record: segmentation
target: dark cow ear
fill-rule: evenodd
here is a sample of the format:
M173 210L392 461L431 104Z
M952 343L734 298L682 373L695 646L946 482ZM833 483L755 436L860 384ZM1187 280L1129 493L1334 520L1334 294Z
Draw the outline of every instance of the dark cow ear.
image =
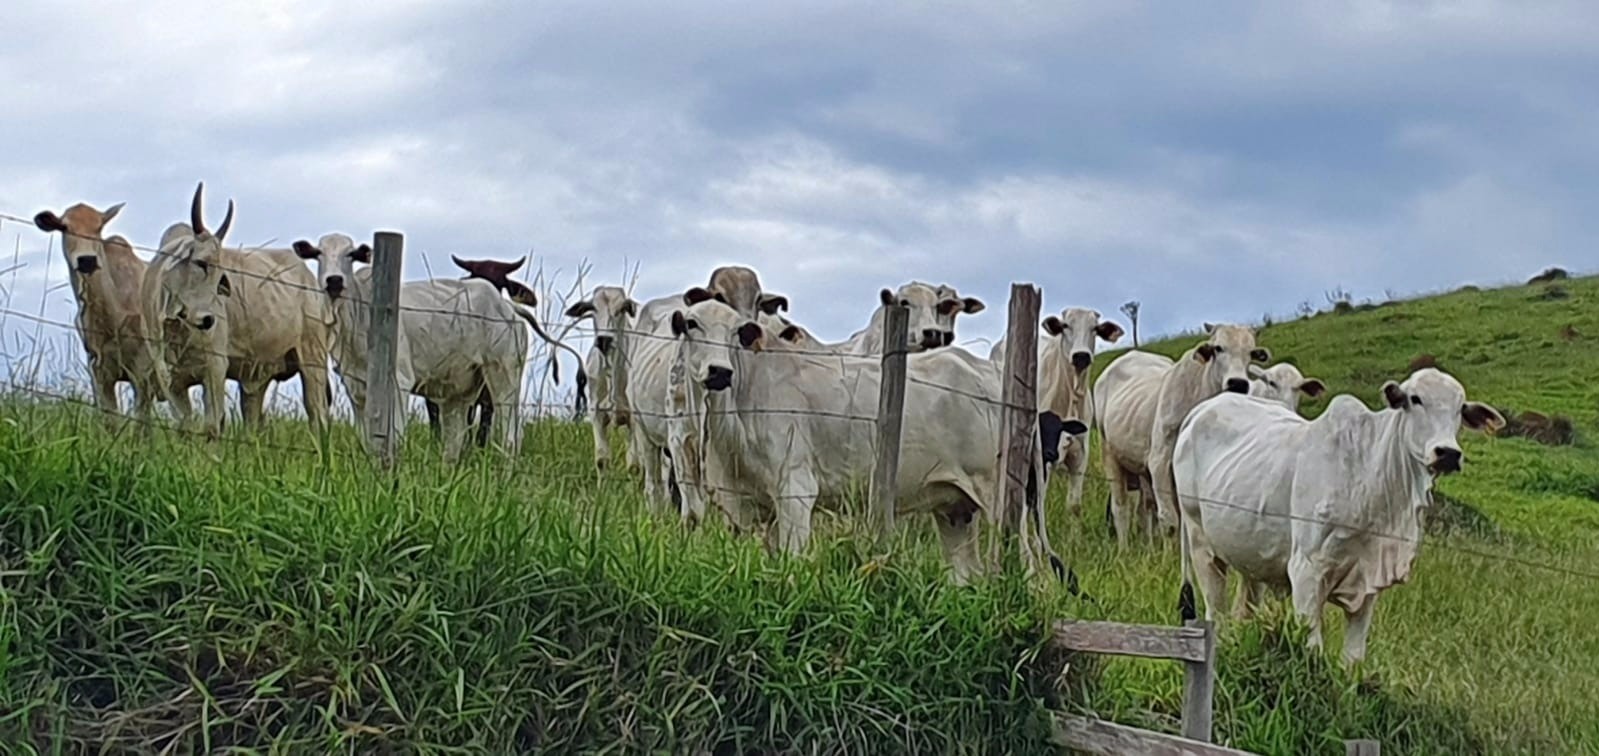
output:
M753 322L746 322L738 328L738 335L741 346L747 349L755 348L759 344L764 333L763 329L757 324Z
M1205 333L1209 334L1214 332L1215 328L1217 327L1215 323L1205 322L1203 326Z
M1083 434L1088 432L1088 426L1080 420L1074 419L1067 419L1062 424L1062 428L1065 433L1075 436Z
M686 305L692 306L696 304L716 298L716 295L702 287L693 287L685 292L683 296L683 300Z
M355 261L365 264L370 264L372 259L372 248L367 244L363 243L355 248L350 254Z
M1059 416L1051 411L1045 411L1038 414L1038 427L1041 455L1046 465L1051 465L1059 461L1059 449L1061 436L1063 432L1063 424Z
M791 324L786 326L778 336L781 340L793 343L798 343L803 337L804 333L800 326Z
M218 295L226 297L231 296L231 286L230 281L227 275L223 274L219 278L216 291Z
M566 316L572 318L581 318L592 315L596 308L591 301L580 301L570 306L565 312Z
M1199 346L1195 352L1195 359L1201 362L1208 362L1213 358L1217 350L1213 344L1207 342Z
M1112 321L1103 321L1096 326L1095 331L1099 338L1109 343L1114 343L1120 339L1124 334L1124 330L1116 323Z
M1387 381L1382 388L1383 394L1388 407L1392 409L1403 409L1408 408L1411 404L1409 395L1394 381Z
M1042 323L1043 329L1051 335L1058 336L1064 331L1066 325L1057 317L1052 315L1045 318Z
M307 260L314 259L320 256L320 250L306 240L298 240L293 243L292 247L299 258Z
M1263 364L1268 362L1271 358L1271 354L1269 350L1264 348L1255 348L1250 353L1250 357L1252 361Z
M880 291L880 301L883 306L891 306L895 304L895 298L893 292L886 288L885 288Z
M1479 402L1466 402L1461 409L1463 422L1470 428L1488 433L1496 432L1505 426L1506 422L1504 418L1497 410L1490 406Z
M675 337L682 337L687 333L691 326L692 321L688 320L684 315L682 311L674 311L671 322L672 330Z
M48 210L37 213L34 218L35 225L42 231L47 233L54 232L64 232L66 229L65 225L55 213Z
M778 311L788 311L789 307L789 303L786 297L782 295L762 295L759 305L760 310L766 314L771 315L776 315Z
M968 297L963 300L963 311L967 314L975 314L984 310L987 306L980 300L973 297Z
M1313 398L1318 397L1324 393L1326 389L1325 384L1318 379L1310 378L1302 382L1298 387L1300 391Z
M619 310L630 317L636 317L639 306L635 300L627 299Z

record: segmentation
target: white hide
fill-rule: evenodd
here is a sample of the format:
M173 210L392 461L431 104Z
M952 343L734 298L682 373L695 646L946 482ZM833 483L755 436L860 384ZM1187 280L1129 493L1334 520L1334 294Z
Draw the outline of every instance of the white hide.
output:
M1120 547L1127 547L1135 503L1144 515L1143 524L1146 534L1153 535L1152 486L1148 469L1148 457L1156 407L1162 381L1174 363L1170 358L1142 351L1130 351L1114 359L1100 374L1093 388L1102 443L1101 457L1103 469L1110 489L1110 515ZM1133 501L1128 500L1129 494L1137 498ZM1136 491L1129 491L1129 486L1136 486Z

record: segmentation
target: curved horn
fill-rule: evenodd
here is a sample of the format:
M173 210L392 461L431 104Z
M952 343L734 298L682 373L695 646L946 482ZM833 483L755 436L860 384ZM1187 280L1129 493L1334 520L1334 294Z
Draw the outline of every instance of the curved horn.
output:
M451 261L458 267L469 272L475 272L473 266L464 261L456 255L451 254Z
M526 264L529 257L525 256L518 261L505 267L505 272L507 275L518 270Z
M191 205L191 225L194 231L197 235L207 233L203 220L202 198L203 192L203 181L198 183Z
M235 209L235 205L233 200L229 199L227 210L224 218L218 230L215 235L219 243L225 238L229 230L234 217Z

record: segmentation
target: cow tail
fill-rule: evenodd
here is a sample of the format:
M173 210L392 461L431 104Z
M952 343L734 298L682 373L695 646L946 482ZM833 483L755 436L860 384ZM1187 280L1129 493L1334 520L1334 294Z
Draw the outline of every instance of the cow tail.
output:
M1042 459L1042 446L1035 433L1029 477L1027 505L1036 530L1036 547L1041 552L1038 556L1046 558L1058 581L1066 583L1069 595L1078 595L1079 591L1077 576L1063 561L1054 550L1049 540L1045 502L1047 496L1048 470Z
M535 314L519 303L509 302L516 313L528 323L536 334L552 347L564 350L571 354L577 362L577 380L579 387L586 386L587 378L583 364L583 358L574 349L560 341L548 335L541 326ZM552 353L552 373L555 377L555 381L559 385L558 363ZM582 393L581 387L579 391L580 397Z
M1181 621L1185 623L1197 619L1196 597L1193 586L1193 571L1190 537L1182 522L1181 507L1179 503L1178 512L1178 534L1180 554L1181 585L1178 604Z

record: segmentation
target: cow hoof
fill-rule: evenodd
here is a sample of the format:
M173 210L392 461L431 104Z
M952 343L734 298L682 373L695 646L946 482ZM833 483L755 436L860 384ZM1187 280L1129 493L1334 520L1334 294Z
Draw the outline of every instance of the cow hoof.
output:
M1185 623L1197 619L1194 590L1191 583L1184 583L1180 592L1178 609L1179 609L1181 620Z

